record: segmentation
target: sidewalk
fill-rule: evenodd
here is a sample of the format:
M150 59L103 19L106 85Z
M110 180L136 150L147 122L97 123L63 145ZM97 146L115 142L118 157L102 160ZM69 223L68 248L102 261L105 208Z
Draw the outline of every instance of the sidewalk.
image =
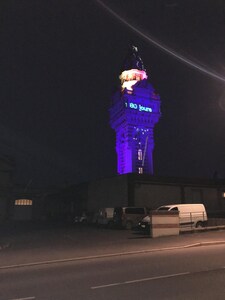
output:
M91 259L99 257L121 255L129 255L137 253L148 252L163 251L182 248L194 247L208 245L215 245L225 243L225 229L213 231L201 231L182 234L175 236L152 238L150 236L138 234L130 231L122 230L113 230L90 228L85 228L55 228L45 230L18 232L14 235L5 236L4 244L0 243L0 268L7 267L14 265L33 264L52 263L55 261L64 261L87 259Z

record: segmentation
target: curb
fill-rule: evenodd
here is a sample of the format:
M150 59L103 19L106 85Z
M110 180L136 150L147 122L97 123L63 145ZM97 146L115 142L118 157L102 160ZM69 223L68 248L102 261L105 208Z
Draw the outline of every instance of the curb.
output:
M217 226L213 226L203 227L197 228L193 228L189 230L188 229L186 230L181 231L180 234L190 233L201 232L214 231L225 230L225 225L219 225Z

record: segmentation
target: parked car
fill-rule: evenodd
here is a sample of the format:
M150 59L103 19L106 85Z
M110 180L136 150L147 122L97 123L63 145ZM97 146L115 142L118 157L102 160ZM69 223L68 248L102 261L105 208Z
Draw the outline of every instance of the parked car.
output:
M134 227L138 226L138 225L140 221L147 213L148 212L146 208L144 207L115 207L114 210L114 214L113 219L114 225L124 228L128 229L132 229Z
M101 208L98 213L96 217L96 224L101 226L105 226L112 227L113 223L114 208Z
M202 204L172 204L174 205L169 205L161 206L155 210L158 211L178 211L179 213L179 220L180 230L184 229L185 228L193 228L202 227L206 224L208 220L206 210L204 205ZM151 221L151 217L148 215L143 218L139 224L140 229L148 230L150 227Z
M73 223L80 223L84 224L85 222L85 225L88 221L88 216L86 212L85 211L80 215L76 215L73 219Z

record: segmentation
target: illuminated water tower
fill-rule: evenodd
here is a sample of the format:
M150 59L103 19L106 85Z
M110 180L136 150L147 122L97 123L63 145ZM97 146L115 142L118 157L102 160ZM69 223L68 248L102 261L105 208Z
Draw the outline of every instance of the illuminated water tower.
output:
M154 138L153 132L155 124L159 121L160 115L160 97L155 92L154 88L147 80L148 77L141 58L139 56L137 47L132 46L125 60L121 75L119 77L121 81L121 86L113 96L110 111L110 124L116 133L117 170L118 174L135 173L144 174L142 173L153 174L153 160Z

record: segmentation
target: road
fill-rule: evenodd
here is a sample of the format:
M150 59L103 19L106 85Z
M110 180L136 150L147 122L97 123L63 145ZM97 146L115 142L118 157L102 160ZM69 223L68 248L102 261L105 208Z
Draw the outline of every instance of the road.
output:
M0 272L0 299L3 300L21 299L26 300L62 300L89 299L120 300L128 299L132 300L147 299L159 300L170 299L175 300L204 299L223 300L225 296L225 287L224 283L225 277L225 245L222 244L176 249L119 256L105 257L88 259L57 263L35 265L30 267L24 266L9 268L1 267Z

